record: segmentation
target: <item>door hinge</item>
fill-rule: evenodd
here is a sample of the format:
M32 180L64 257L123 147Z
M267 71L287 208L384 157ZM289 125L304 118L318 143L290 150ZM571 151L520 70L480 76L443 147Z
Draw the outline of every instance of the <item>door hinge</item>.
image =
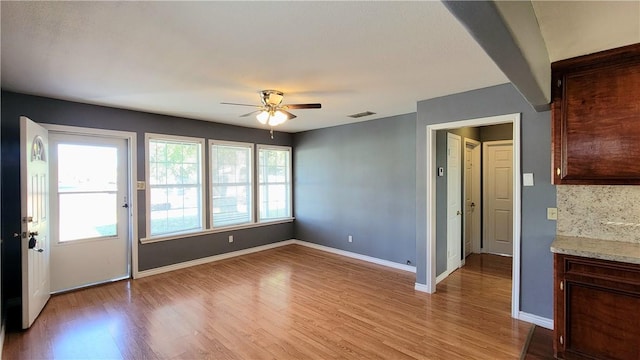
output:
M560 344L563 345L564 343L563 337L564 336L560 335L559 340Z
M561 291L565 290L564 289L564 281L561 281L559 285Z

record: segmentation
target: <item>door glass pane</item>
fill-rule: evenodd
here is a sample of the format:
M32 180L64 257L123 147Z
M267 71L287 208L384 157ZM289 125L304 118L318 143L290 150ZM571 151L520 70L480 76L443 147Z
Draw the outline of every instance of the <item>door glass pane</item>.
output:
M59 235L60 242L83 239L117 235L117 212L118 208L117 189L117 151L116 147L69 144L58 144L58 153Z

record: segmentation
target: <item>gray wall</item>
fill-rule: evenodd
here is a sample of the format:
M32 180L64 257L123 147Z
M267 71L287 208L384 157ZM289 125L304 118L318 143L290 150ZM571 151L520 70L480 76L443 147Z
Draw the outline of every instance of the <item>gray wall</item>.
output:
M295 238L302 240L404 264L409 260L415 265L415 130L416 113L294 134L294 158ZM348 235L353 235L353 243L347 242Z
M521 113L522 148L522 172L531 172L537 174L535 187L522 187L521 283L520 310L529 313L548 318L553 318L552 256L549 247L555 235L556 226L555 222L546 220L546 207L556 207L555 189L550 183L550 111L536 113L511 84L496 86L419 102L418 107L416 127L416 226L417 282L424 284L426 280L426 191L428 183L426 176L426 125L514 113Z
M513 137L513 127L510 123L508 124L502 124L480 127L480 141L483 142L488 141L511 140Z
M2 175L2 186L4 198L2 200L2 235L4 239L10 238L12 233L20 231L19 138L19 116L24 115L36 122L137 132L137 180L145 180L145 150L144 133L149 132L199 137L212 139L292 146L292 134L276 132L274 141L270 139L268 130L255 129L181 118L71 102L7 92L2 92ZM293 223L286 223L236 231L198 236L175 240L139 245L139 269L144 270L290 239L293 237ZM5 283L5 298L20 297L20 252L19 241L6 243L3 271ZM144 237L146 220L144 192L138 192L138 214L139 238ZM227 239L229 234L234 234L234 242L229 244ZM208 162L208 150L205 156Z

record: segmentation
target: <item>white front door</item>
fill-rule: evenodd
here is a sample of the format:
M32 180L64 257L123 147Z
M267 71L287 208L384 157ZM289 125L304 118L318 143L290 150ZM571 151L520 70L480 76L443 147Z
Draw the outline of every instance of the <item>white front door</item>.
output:
M127 145L125 139L59 133L51 132L50 137L51 159L51 196L52 212L51 235L52 241L51 264L51 287L53 293L100 283L130 277L129 217Z
M22 329L29 328L46 304L50 296L49 260L50 255L49 238L49 202L48 195L49 177L48 131L26 117L20 117L20 144L21 212L22 232L21 242L22 280Z
M483 143L484 183L484 209L483 213L484 223L484 233L483 250L490 253L506 255L512 255L513 251L513 147L511 139L504 141L493 141Z
M461 185L461 137L454 134L448 133L447 142L447 271L452 271L460 267L461 263L462 222Z

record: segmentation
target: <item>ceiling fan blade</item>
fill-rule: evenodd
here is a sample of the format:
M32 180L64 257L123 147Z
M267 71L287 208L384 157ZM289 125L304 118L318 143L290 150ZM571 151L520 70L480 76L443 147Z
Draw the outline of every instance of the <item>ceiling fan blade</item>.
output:
M321 108L321 104L319 103L312 103L310 104L288 104L283 106L283 108L290 109L317 109Z
M251 115L256 114L262 111L263 110L257 110L241 115L239 116L241 117L247 117Z
M237 103L221 102L221 104L229 105L244 106L248 106L253 107L260 108L263 106L257 105L245 104Z
M296 118L297 116L285 110L281 109L280 111L286 115L287 115L289 121L290 120Z

